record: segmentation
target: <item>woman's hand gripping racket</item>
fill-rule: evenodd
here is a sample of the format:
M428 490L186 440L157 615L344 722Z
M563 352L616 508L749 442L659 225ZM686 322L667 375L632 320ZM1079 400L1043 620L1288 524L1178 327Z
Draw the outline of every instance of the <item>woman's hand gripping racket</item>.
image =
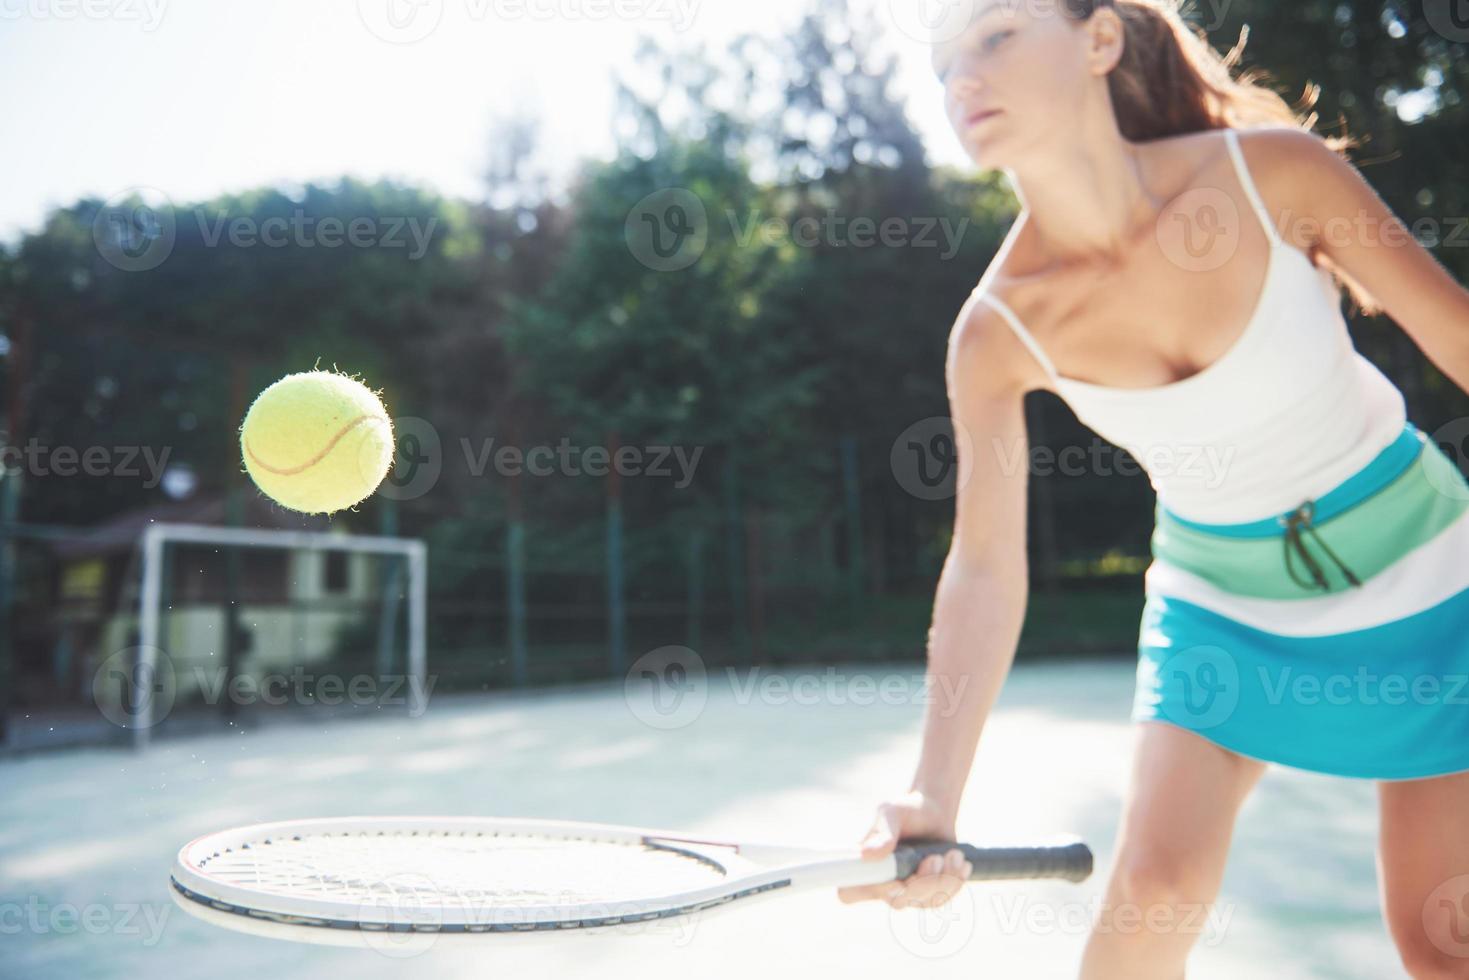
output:
M944 849L927 854L914 868L912 877L900 873L895 881L839 888L838 894L842 901L849 903L867 900L881 900L895 908L915 907L930 908L940 906L951 900L966 881L971 880L975 870L960 845L948 842ZM915 791L880 806L871 829L860 845L864 859L880 859L894 853L900 845L924 842L936 845L955 840L953 817L933 799Z
M1085 843L1072 838L1026 847L985 848L941 842L904 842L865 861L859 849L825 850L701 838L653 830L571 822L474 818L346 818L264 824L205 835L182 848L174 866L171 890L176 902L189 913L226 928L295 941L331 945L378 945L395 934L427 934L437 941L523 933L624 931L654 920L709 913L807 889L854 888L895 882L912 876L925 858L958 847L971 867L970 880L1059 878L1079 883L1091 874L1093 858Z

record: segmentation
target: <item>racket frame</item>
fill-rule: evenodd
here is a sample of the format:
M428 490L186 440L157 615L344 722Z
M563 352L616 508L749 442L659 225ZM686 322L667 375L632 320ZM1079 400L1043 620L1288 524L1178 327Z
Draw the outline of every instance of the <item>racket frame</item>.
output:
M480 940L486 933L504 937L574 932L591 935L644 932L661 921L687 916L705 917L791 891L887 883L899 877L900 854L865 861L856 847L826 850L709 838L668 831L575 821L465 817L351 817L282 821L248 826L202 835L179 849L169 890L176 903L191 915L235 931L313 944L408 949L415 942ZM404 909L371 901L334 900L256 890L212 877L207 868L210 858L264 842L305 833L331 836L388 833L527 835L667 849L722 870L723 878L710 885L657 896L615 901L509 906L484 901L448 902L404 916ZM1052 846L1085 851L1085 867L1067 876L1082 881L1090 871L1090 852L1074 837L1057 838Z

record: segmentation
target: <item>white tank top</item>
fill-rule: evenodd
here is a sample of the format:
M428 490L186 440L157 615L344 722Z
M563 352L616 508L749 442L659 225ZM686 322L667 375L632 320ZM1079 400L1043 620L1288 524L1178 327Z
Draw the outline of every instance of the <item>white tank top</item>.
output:
M1168 385L1137 389L1108 387L1063 377L1013 311L981 283L975 294L997 310L1044 368L1055 387L1080 420L1105 439L1128 451L1147 473L1162 505L1182 518L1205 523L1245 523L1277 516L1321 495L1361 469L1399 436L1406 422L1405 402L1398 388L1354 348L1340 306L1340 296L1331 275L1280 236L1249 173L1234 129L1223 130L1238 178L1270 241L1270 254L1264 284L1251 320L1232 348L1203 371Z

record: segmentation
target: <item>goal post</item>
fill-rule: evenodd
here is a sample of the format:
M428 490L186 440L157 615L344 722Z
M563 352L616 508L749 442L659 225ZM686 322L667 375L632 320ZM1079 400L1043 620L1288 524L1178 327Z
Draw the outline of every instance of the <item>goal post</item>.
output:
M165 549L172 544L216 545L228 547L360 553L402 557L407 573L407 671L413 682L408 685L410 715L416 717L424 713L427 688L426 642L427 593L427 546L422 540L397 538L164 523L147 527L141 541L141 586L139 594L139 644L134 687L144 689L158 674L157 652L161 641ZM147 747L156 721L152 697L146 692L134 708L133 745L138 748Z

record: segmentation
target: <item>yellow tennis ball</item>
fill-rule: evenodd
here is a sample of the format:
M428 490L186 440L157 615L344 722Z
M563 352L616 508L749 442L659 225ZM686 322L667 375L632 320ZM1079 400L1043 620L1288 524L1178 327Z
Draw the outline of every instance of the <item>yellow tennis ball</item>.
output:
M394 453L393 424L378 396L363 384L345 375L322 371L289 375L264 390L250 407L241 426L241 448L246 469L260 490L285 508L309 514L326 514L352 507L373 494L388 472Z

